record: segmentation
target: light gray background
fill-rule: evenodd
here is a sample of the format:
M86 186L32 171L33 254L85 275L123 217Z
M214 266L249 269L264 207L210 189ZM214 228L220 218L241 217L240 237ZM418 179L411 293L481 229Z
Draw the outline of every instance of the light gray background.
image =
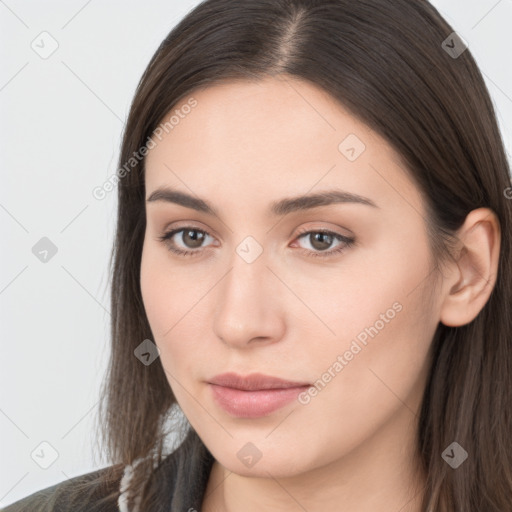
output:
M109 297L107 265L112 243L117 203L115 189L102 202L92 197L92 190L116 172L122 130L137 82L159 43L182 17L199 2L190 0L114 1L37 1L0 0L1 67L0 72L0 225L2 229L0 272L1 349L0 372L0 506L5 506L37 490L106 465L92 450L100 384L109 354ZM510 51L512 47L512 0L480 0L434 0L434 4L468 44L487 80L509 155L512 151L512 77ZM59 250L46 264L40 261L31 250L42 237L48 237ZM53 42L42 31L47 31L59 46L49 58L41 58L31 45L47 51ZM52 450L39 443L48 441L59 456L46 470L37 465L52 462Z

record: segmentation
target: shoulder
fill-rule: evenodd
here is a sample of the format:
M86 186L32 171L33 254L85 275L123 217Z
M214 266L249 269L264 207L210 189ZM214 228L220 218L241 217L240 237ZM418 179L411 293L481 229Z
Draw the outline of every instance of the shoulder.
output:
M214 459L195 432L191 430L182 443L162 460L148 476L148 486L155 501L149 509L153 512L162 512L170 510L200 510L211 467ZM118 465L111 466L72 478L38 491L0 510L0 512L119 512L121 487L126 488L127 483L125 481L130 474L129 467Z
M77 512L81 511L94 512L118 512L117 499L114 495L119 488L120 480L122 476L122 469L118 466L110 466L69 479L38 491L1 509L0 512L66 512L70 511Z

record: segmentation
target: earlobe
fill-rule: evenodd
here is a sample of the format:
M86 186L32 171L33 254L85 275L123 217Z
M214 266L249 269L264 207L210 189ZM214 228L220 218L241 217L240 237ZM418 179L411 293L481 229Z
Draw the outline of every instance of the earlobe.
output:
M458 256L452 265L452 270L446 280L447 291L441 308L440 321L447 326L457 327L468 324L475 319L487 302L496 283L499 259L501 232L498 218L490 208L480 208L470 212L457 234L462 246Z

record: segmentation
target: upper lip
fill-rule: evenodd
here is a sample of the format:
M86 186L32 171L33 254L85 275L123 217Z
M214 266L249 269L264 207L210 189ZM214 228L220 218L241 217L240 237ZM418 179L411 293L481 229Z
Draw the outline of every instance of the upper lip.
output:
M258 373L254 373L246 376L242 376L231 372L218 375L209 380L209 383L225 387L243 390L283 389L296 387L309 386L310 384L306 382L291 381L285 380L279 378Z

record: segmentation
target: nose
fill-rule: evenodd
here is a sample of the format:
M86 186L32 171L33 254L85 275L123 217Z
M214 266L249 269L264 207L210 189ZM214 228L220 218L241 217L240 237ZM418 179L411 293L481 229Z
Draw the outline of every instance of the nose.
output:
M213 330L219 340L230 347L237 348L260 346L275 343L283 338L285 330L285 315L283 297L282 285L272 272L267 267L266 259L262 255L250 264L236 254L230 261L231 265L230 270L218 285L218 290L214 300L216 301Z

